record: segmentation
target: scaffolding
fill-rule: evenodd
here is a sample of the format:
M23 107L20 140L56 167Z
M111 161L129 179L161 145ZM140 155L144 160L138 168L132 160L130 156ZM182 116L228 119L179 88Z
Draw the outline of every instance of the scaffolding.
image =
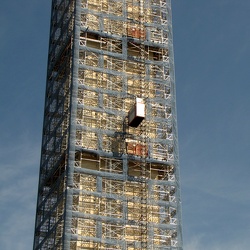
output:
M179 168L175 94L171 9L171 0L52 0L50 42L41 159L34 244L34 250L55 249L59 250L114 249L128 250L145 249L157 250L169 249L182 250ZM138 98L144 102L146 115L134 126L129 126L129 113L136 103Z

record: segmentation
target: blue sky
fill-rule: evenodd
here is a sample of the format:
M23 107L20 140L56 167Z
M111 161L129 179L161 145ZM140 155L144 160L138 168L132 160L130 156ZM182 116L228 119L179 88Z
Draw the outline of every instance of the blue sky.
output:
M184 250L248 250L250 243L250 194L250 159L249 155L250 143L250 100L249 96L250 90L250 24L250 0L211 0L207 1L197 0L173 0L173 18L177 97L181 177ZM26 0L16 1L3 0L0 9L0 112L1 116L0 123L0 249L28 250L32 248L40 152L45 85L51 1Z

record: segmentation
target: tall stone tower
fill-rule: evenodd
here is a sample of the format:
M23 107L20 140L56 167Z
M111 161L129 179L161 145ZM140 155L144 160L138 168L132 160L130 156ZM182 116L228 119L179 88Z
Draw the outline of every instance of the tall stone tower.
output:
M50 249L65 250L108 249L133 250L182 249L180 194L176 113L171 8L171 0L52 0L51 23L43 133L34 244L34 250Z

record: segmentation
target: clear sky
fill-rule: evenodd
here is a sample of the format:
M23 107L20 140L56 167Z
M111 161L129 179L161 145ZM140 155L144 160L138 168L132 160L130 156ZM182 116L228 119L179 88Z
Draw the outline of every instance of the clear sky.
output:
M248 250L250 245L250 120L250 0L172 0L177 96L181 179L184 250ZM0 143L0 249L9 250L27 250L32 249L41 141L49 30L51 0L2 0L0 10Z

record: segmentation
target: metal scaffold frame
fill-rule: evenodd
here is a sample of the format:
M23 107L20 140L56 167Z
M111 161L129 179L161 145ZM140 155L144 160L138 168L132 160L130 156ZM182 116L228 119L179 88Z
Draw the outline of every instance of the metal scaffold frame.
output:
M43 131L43 136L34 243L34 250L55 249L59 250L114 249L128 250L145 249L158 250L169 249L182 250L180 193L178 147L176 112L171 11L171 0L52 0L51 24L48 71ZM145 116L135 127L129 124L129 113L135 106L139 97L145 107Z

